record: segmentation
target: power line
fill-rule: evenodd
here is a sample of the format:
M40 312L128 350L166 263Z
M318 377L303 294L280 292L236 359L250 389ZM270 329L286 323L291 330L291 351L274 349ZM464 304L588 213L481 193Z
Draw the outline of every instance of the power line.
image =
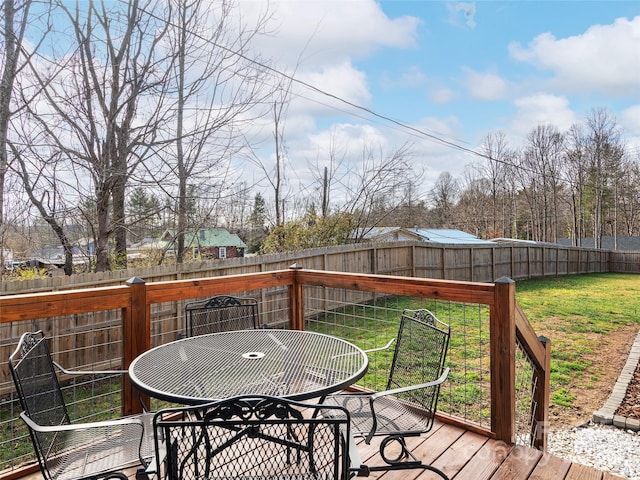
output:
M488 154L449 140L403 121L375 111L322 89L274 67L249 56L239 51L221 44L196 32L188 31L192 35L205 43L220 49L289 81L328 98L332 99L357 110L401 128L413 135L433 141L446 147L450 148L529 173L538 174L537 170L516 164L506 159L494 158ZM150 18L164 23L177 29L183 29L183 26L150 12L144 7L139 7L139 10ZM307 97L301 94L294 94L297 96L337 110L349 115L364 119L369 119L348 111L342 110ZM577 186L577 182L554 173L548 176L573 186ZM117 0L123 5L129 6L129 2L125 0Z

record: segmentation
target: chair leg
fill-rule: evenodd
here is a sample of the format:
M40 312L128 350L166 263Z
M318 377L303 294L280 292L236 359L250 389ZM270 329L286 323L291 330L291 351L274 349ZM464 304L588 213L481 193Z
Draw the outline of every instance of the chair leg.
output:
M419 468L433 472L439 476L444 480L450 480L446 474L437 468L424 463L416 458L408 448L404 437L399 435L390 435L382 439L379 450L380 456L387 465L371 466L364 466L367 472L364 476L368 475L368 472L381 471L411 469ZM400 452L394 456L389 455L384 451L393 443L397 443L400 447Z
M400 463L405 463L409 460L402 460L404 459L413 458L413 463L420 463L410 452L407 447L405 437L394 435L389 435L382 440L379 449L380 456L387 464L394 465ZM400 447L400 451L395 457L390 457L386 452L391 443L398 443Z

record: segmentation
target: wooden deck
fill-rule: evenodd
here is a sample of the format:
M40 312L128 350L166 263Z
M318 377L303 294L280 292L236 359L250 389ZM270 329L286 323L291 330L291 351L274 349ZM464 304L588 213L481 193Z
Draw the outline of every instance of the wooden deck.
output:
M437 421L431 432L425 435L407 440L416 456L445 472L451 480L610 480L624 478L529 448L518 446L511 447L482 435ZM381 472L374 472L367 478L389 480L436 480L441 478L431 472L418 469ZM358 448L362 462L371 466L379 464L378 443L374 440L370 446L358 441ZM21 477L21 480L33 480L42 479L40 472ZM128 472L130 480L135 480L135 470Z
M610 480L624 478L576 463L533 449L519 446L512 447L473 432L437 421L431 432L418 438L408 439L408 443L413 449L414 454L425 462L439 468L453 480ZM370 478L382 478L386 480L429 480L441 478L430 472L419 470L406 470L371 474ZM361 442L357 445L364 464L375 465L379 459L377 442L367 445Z

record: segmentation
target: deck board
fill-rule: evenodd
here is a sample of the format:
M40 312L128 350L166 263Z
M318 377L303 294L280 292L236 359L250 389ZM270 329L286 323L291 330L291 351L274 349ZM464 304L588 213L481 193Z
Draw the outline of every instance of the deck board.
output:
M530 480L543 480L551 478L565 478L571 465L571 461L545 453L543 455L530 476Z
M474 432L466 431L440 456L431 464L435 467L438 468L451 478L459 472L471 459L476 453L489 439Z

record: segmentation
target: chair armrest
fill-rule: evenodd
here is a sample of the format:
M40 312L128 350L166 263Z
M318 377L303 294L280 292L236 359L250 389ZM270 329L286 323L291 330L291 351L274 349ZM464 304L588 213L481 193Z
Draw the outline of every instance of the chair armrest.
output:
M93 429L94 428L105 428L136 424L140 426L140 436L144 430L144 425L141 419L135 418L125 418L110 420L95 422L91 422L50 426L42 426L33 421L25 412L21 412L20 415L21 419L26 423L29 428L37 432L44 433L69 432Z
M69 375L92 375L98 374L102 375L121 374L125 374L129 372L126 370L108 370L90 371L88 370L84 371L70 370L66 369L56 362L52 361L56 368L60 370L63 373Z
M392 338L388 343L381 347L374 348L372 349L364 350L365 353L371 353L379 351L388 350L393 343L395 342L396 338Z
M371 349L363 350L364 353L372 353L374 352L386 350L390 348L390 347L396 339L394 338L393 338L386 344L384 346ZM355 352L350 352L350 353L335 355L331 357L332 360L338 358L347 356L356 355L359 353Z
M441 376L437 380L421 384L402 387L384 391L376 392L371 395L370 402L373 411L373 403L377 397L378 398L385 396L392 395L405 392L429 387L436 386L443 383L446 379L450 370L448 366L444 370Z
M43 461L46 469L63 472L68 468L74 469L78 461L86 467L87 479L93 473L98 474L104 470L106 464L98 459L114 458L113 468L119 469L127 466L142 465L146 464L141 455L141 450L144 439L144 425L140 419L133 417L98 422L58 425L40 425L31 419L25 412L21 412L20 416L29 429L37 454ZM50 478L56 478L55 474Z

